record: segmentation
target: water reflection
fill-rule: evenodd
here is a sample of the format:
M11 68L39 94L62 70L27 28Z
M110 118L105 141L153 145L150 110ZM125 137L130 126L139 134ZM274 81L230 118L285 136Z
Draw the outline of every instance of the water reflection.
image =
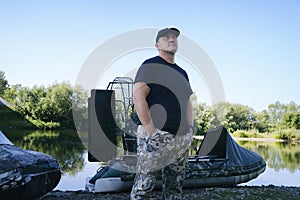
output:
M268 167L274 169L275 171L286 170L292 173L296 172L295 171L300 169L300 145L298 144L293 144L282 142L268 142L246 141L238 141L239 144L245 148L249 149L256 152L268 163Z
M56 158L59 163L64 174L75 175L83 169L84 165L84 160L83 156L85 148L78 137L76 131L71 131L67 130L65 131L56 132L54 131L36 131L32 132L24 131L14 131L4 132L9 139L16 145L22 148L42 152L51 155Z

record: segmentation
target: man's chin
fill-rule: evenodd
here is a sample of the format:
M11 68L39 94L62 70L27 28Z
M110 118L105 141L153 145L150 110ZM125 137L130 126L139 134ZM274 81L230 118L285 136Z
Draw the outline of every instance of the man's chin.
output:
M171 53L175 54L177 51L177 49L172 49L167 51L170 53Z
M170 54L174 54L178 51L176 50L161 50L162 51Z

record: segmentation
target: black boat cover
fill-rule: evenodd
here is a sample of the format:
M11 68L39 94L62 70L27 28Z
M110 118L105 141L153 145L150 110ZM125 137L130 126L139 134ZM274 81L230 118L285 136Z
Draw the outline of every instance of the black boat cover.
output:
M263 160L258 154L254 152L244 148L237 144L234 140L230 135L225 127L221 126L210 130L206 132L204 139L197 153L199 157L205 156L219 158L225 158L228 166L237 167L247 166L252 165L255 163L259 163Z

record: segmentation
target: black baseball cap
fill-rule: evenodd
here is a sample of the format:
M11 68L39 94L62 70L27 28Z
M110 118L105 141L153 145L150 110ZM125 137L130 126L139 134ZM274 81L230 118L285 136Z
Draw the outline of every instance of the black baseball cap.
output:
M157 35L156 39L156 43L158 42L159 38L160 38L166 35L171 32L175 34L177 38L180 34L180 32L177 28L171 27L173 28L165 28L160 30Z

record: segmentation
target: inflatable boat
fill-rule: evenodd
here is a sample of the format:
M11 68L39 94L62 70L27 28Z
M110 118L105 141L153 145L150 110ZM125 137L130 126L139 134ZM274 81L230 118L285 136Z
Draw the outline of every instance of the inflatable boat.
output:
M263 159L256 153L238 145L230 135L225 127L221 126L207 131L201 144L194 154L190 155L186 167L186 177L184 181L184 188L206 187L219 186L231 186L250 181L250 180L254 179L264 172L266 165ZM135 165L136 159L136 155L125 155L120 159L112 160L105 165L98 169L95 175L86 179L86 190L92 192L117 192L130 191L133 184L135 174L131 172ZM161 177L158 172L156 187L156 189L161 188Z
M57 161L52 156L42 153L23 149L16 146L0 131L0 199L19 200L26 200L37 199L55 188L59 182L61 177L61 170L59 166Z

